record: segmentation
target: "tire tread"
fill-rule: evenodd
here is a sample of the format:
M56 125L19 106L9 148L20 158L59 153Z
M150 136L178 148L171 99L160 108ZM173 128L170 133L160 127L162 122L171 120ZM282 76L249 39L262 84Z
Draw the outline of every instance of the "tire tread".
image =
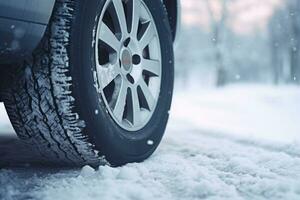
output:
M68 53L70 25L73 19L74 5L75 1L71 0L57 0L51 22L45 37L36 52L32 55L32 59L24 63L20 70L15 74L15 82L8 92L4 101L9 117L15 130L20 138L27 143L36 147L43 157L47 160L56 161L62 164L73 165L83 165L87 164L94 165L105 163L104 159L98 157L93 145L89 143L87 136L82 133L85 126L84 121L80 119L77 113L73 111L75 99L72 96L71 85L72 87L72 78L68 75L69 69L69 62Z

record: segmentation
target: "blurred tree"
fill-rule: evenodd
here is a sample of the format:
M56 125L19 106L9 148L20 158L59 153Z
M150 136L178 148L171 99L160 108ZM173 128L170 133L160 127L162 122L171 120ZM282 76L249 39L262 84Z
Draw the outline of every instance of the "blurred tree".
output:
M209 13L210 21L211 28L212 42L214 49L214 54L216 65L216 69L217 77L216 84L218 87L222 86L226 84L226 69L224 61L224 55L222 47L223 38L225 29L226 29L226 22L228 15L228 9L227 4L229 0L206 0L205 2Z
M291 30L290 46L289 50L290 52L291 72L291 80L298 84L300 83L300 1L298 0L290 0L288 4L288 9L290 17L290 32Z
M289 62L288 58L289 54L288 50L289 46L289 38L290 38L289 34L290 34L288 22L289 22L288 15L285 8L281 9L283 8L277 10L271 19L269 23L270 44L271 60L271 69L273 76L273 84L277 84L283 81L286 81L289 75L285 75L284 71L285 72L287 68L286 63ZM288 79L290 78L289 76Z
M270 41L271 55L271 59L274 83L277 84L282 81L287 82L293 82L300 85L300 0L285 0L286 5L283 7L278 9L274 14L269 24Z

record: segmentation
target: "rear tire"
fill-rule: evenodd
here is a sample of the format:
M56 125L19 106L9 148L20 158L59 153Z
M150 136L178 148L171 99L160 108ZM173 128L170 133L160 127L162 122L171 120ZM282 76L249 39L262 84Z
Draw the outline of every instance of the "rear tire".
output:
M73 0L57 0L49 28L42 42L30 61L25 62L15 76L15 81L4 103L13 126L19 137L26 142L35 146L47 160L55 161L70 165L81 165L89 164L94 166L108 162L112 165L120 165L130 162L137 162L142 161L150 156L158 146L165 130L172 97L174 72L173 67L173 51L170 28L165 10L160 0L143 0L144 3L151 13L156 27L160 44L161 58L161 83L155 109L145 125L134 130L128 130L120 125L109 111L109 104L105 103L105 97L99 93L99 77L95 75L96 66L95 57L95 31L98 25L99 18L107 2L106 0L91 0L87 1Z

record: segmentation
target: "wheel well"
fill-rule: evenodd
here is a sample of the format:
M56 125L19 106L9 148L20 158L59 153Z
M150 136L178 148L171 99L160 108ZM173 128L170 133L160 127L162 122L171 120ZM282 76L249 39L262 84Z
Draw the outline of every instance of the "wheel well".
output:
M7 90L12 86L13 82L13 75L18 68L20 66L16 65L8 65L0 64L0 102L3 102L4 98L4 95Z
M173 38L173 42L175 42L177 35L178 37L178 32L180 28L179 25L180 27L180 0L162 0L166 8L168 15L169 21L171 28Z

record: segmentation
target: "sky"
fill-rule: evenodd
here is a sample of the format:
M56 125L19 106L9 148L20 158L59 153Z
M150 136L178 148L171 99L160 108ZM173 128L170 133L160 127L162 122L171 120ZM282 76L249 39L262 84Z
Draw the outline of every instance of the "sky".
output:
M282 6L282 0L234 0L230 1L228 0L228 18L227 22L233 31L240 34L250 34L257 31L264 31L269 19L278 7ZM215 18L218 19L221 12L221 8L220 4L221 0L181 0L182 6L182 20L184 25L200 26L205 29L208 29L211 21L210 15L208 11L206 1L209 1L210 4L214 13Z

